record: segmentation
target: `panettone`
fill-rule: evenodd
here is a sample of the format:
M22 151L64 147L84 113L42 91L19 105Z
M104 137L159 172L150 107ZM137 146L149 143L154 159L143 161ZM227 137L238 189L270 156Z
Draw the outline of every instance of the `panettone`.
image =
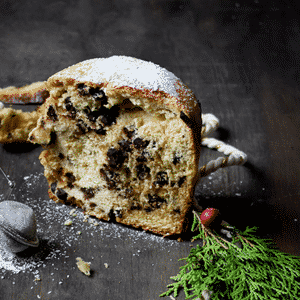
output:
M0 110L0 143L5 144L16 142L20 143L27 142L28 136L31 131L36 127L38 119L40 115L39 113L39 109L31 112L25 112L21 110L17 110L12 108L4 108Z
M40 160L45 169L44 174L49 184L49 195L54 201L77 205L87 213L103 220L115 220L120 223L149 230L163 235L178 234L182 232L187 213L192 206L200 153L201 133L201 110L193 92L172 73L153 63L126 56L113 56L108 58L100 58L87 60L60 71L49 78L46 85L50 95L39 109L41 113L36 126L29 135L29 141L43 145L44 150L40 156Z

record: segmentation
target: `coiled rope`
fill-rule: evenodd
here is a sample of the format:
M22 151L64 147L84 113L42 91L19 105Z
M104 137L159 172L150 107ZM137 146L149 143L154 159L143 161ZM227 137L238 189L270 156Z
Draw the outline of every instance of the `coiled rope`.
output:
M207 164L199 168L198 173L197 183L203 177L207 176L218 169L230 166L237 165L243 165L247 160L247 155L243 152L239 150L232 146L225 144L225 143L214 138L208 138L207 136L216 130L219 126L219 121L214 115L210 114L202 114L203 127L201 133L202 140L201 141L201 146L205 146L211 149L215 149L220 152L226 155L228 157L220 157L217 159L209 161Z

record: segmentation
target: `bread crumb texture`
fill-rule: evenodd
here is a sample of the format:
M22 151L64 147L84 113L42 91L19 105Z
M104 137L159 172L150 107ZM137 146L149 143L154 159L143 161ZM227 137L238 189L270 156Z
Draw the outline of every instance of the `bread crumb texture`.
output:
M79 270L87 276L88 276L92 275L90 273L90 264L91 264L90 262L86 262L81 259L83 258L78 257L76 258L77 262L76 263Z
M54 201L78 205L88 214L107 221L111 220L165 235L178 234L182 232L186 215L191 206L200 153L201 125L201 112L200 107L191 91L181 83L175 75L162 68L157 71L156 78L153 69L150 77L145 77L145 72L138 71L124 58L118 61L120 65L109 68L108 58L106 64L101 65L98 60L73 66L50 77L47 83L50 96L41 107L42 112L36 127L30 132L29 141L41 144L45 149L40 156L40 161L45 169L44 174L49 184L49 195ZM142 70L144 65L149 67L149 63L138 60L138 65ZM132 75L127 69L131 67L135 73ZM176 92L177 86L181 86L180 93ZM148 83L145 88L141 85Z

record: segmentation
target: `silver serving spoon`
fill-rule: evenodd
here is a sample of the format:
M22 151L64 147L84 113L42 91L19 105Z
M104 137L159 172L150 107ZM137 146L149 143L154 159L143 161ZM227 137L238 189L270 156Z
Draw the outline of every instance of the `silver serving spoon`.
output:
M11 252L15 253L23 251L29 247L36 247L40 244L36 234L36 220L35 215L32 209L28 206L22 203L15 201L9 200L5 200L0 203L0 248L7 250ZM10 180L9 180L2 168L0 167L1 170L7 180L10 187L10 191L8 197L10 196L12 191L16 184Z

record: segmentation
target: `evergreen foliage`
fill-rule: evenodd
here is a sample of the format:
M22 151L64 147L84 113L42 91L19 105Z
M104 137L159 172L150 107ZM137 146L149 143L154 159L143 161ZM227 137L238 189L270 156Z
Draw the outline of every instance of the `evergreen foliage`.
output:
M300 262L299 257L284 253L278 250L270 239L261 239L252 234L257 231L257 227L251 228L247 227L245 231L241 232L234 227L230 227L232 231L232 241L228 241L216 233L204 228L200 221L199 214L195 212L192 227L192 232L199 228L199 234L193 237L193 240L199 239L203 239L203 248L198 245L194 248L192 248L188 257L179 260L186 260L187 264L181 267L178 276L170 277L176 282L168 285L169 290L159 296L167 296L174 292L174 297L178 296L178 291L183 287L186 299L201 299L202 291L207 290L212 291L211 300L222 300L221 296L226 299L241 300L263 300L270 299L274 300L285 299L300 299ZM237 246L238 242L240 247Z

